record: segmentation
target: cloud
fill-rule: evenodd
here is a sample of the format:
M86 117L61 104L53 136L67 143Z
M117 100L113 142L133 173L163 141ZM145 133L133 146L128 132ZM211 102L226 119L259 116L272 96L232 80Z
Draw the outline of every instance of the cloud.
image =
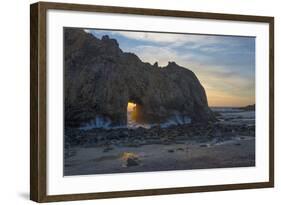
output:
M169 33L144 32L132 31L106 31L107 34L114 36L119 36L133 40L146 42L155 44L164 45L168 45L171 47L175 47L179 46L188 45L192 48L197 48L202 46L211 45L219 42L220 39L217 38L217 36L206 35L184 34L186 33L181 34ZM98 30L93 30L85 29L88 33L90 30L93 34L101 32ZM102 33L105 30L101 30Z
M160 43L175 43L184 44L190 42L197 42L197 43L203 40L204 39L209 38L205 36L195 35L176 34L164 33L159 33L143 32L119 31L115 31L111 33L113 33L118 34L125 37L136 40L138 40Z
M85 29L83 30L87 33L92 33L92 30L90 29Z
M141 60L145 62L150 62L148 63L153 64L157 61L159 66L163 66L167 65L169 61L175 61L179 59L179 57L176 51L168 47L148 46L136 46L138 47L131 48L130 51L131 52L135 53Z
M195 72L200 81L203 85L207 93L210 105L230 105L240 106L255 103L255 84L254 75L249 75L239 70L249 70L248 66L241 67L234 64L228 65L221 64L217 57L215 62L210 63L209 57L197 55L191 52L182 53L170 47L160 46L138 46L131 49L130 50L138 55L142 61L151 63L152 64L157 61L160 66L164 66L167 65L168 61L175 61L180 65L190 69Z
M123 51L135 53L142 61L153 64L157 61L160 66L166 66L169 61L174 61L178 64L191 70L196 74L206 91L210 105L214 105L241 106L255 103L255 39L247 37L235 37L187 34L170 34L142 32L118 31L94 30L86 30L99 38L103 35L108 35L112 38L116 38Z

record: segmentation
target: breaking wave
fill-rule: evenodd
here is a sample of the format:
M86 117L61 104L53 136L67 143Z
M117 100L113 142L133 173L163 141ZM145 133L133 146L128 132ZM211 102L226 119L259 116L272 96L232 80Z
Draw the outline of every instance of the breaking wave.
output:
M96 128L103 128L107 129L110 128L111 122L112 121L108 118L100 116L97 116L95 119L90 121L91 122L86 123L79 128L82 130L88 130Z
M160 126L162 128L168 128L172 126L182 125L186 124L190 124L192 120L191 119L190 117L182 115L175 115L171 117L166 121L162 123L151 123L153 124L138 123L132 120L128 113L128 124L123 126L119 126L117 125L113 126L111 121L110 119L106 117L98 116L93 120L89 121L91 122L86 123L79 128L82 130L88 130L97 128L110 129L118 129L122 128L133 129L142 128L149 129L156 126Z
M162 128L166 128L176 125L190 124L191 122L191 118L187 116L181 115L176 115L170 118L165 122L160 124L161 129Z

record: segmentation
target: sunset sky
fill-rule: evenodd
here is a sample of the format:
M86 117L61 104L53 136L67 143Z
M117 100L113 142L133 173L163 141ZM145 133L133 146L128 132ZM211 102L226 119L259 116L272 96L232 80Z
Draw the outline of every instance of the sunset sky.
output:
M157 61L159 66L166 66L169 61L174 61L181 66L185 67L193 71L199 79L206 91L208 99L209 106L243 106L255 103L255 37L220 36L185 34L173 34L161 33L141 32L121 31L91 30L87 29L86 31L91 33L100 39L104 34L117 40L121 49L125 52L130 52L134 53L143 61L153 64Z

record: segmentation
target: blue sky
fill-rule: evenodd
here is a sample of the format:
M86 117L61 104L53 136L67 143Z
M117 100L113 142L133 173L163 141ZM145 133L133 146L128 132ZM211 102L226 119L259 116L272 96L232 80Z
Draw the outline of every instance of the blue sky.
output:
M174 61L178 64L191 70L195 73L206 90L208 101L210 106L243 106L255 103L255 38L253 37L207 35L185 34L156 33L148 32L117 31L88 29L86 31L91 33L100 39L104 34L117 40L121 49L125 52L131 52L136 54L143 61L153 64L157 61L159 66L166 66L169 61Z

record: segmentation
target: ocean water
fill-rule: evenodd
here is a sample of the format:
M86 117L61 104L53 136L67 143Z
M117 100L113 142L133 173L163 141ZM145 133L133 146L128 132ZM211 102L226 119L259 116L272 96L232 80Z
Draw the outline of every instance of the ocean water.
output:
M128 111L127 118L128 121L127 128L132 129L139 128L137 127L142 127L148 129L155 126L159 126L162 128L167 128L176 125L180 125L187 124L191 123L191 118L187 116L181 115L176 115L172 116L165 122L158 124L143 124L135 122L131 117L131 113L129 112Z
M187 116L181 115L176 115L172 116L165 122L159 124L155 123L156 124L151 124L139 123L133 120L131 116L131 112L127 112L127 126L113 126L111 125L112 123L110 119L99 116L87 123L86 123L79 128L82 130L88 130L97 128L110 129L118 129L122 128L127 129L136 129L140 127L147 129L149 129L156 126L160 126L162 128L167 128L176 125L180 125L187 124L191 123L191 118Z
M250 111L237 108L229 107L213 107L212 110L213 111L218 113L220 115L216 117L222 122L224 122L230 124L240 124L255 125L255 112L254 110Z

